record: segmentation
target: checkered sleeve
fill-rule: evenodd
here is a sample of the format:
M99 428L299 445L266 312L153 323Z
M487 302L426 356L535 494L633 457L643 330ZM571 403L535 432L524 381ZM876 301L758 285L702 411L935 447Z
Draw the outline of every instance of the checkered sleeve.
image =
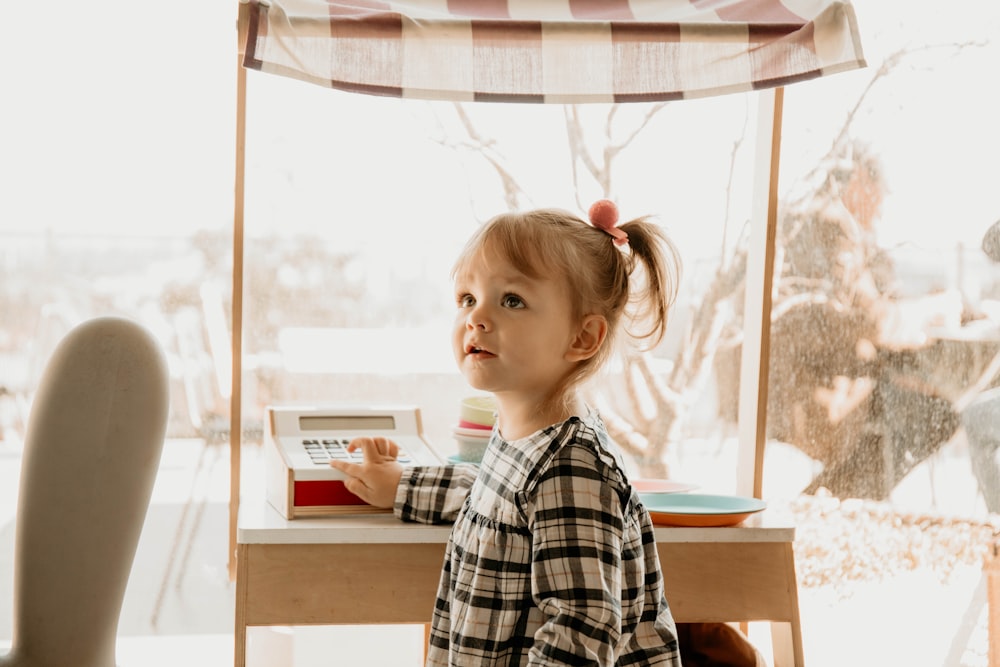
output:
M398 486L393 509L396 516L405 521L433 524L454 522L478 473L478 468L470 463L444 466L414 466L405 470Z
M530 664L610 665L615 663L614 647L618 646L622 631L622 559L624 527L623 503L616 490L616 485L607 483L606 467L590 446L566 446L561 448L533 488L527 490L524 505L532 538L532 595L545 619L534 637Z

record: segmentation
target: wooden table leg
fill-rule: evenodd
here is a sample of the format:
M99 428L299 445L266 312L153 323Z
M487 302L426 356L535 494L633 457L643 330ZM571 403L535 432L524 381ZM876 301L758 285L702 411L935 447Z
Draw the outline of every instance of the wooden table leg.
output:
M244 545L237 545L235 610L234 647L234 667L245 667L246 661L246 643L247 629L246 620L248 547Z
M797 592L797 580L794 563L794 549L792 543L783 545L782 552L783 569L789 584L789 594L787 602L787 614L788 622L771 622L771 629L774 667L804 667L804 655L801 632L801 623Z
M801 638L801 632L797 622L786 623L782 622L771 622L771 631L774 667L803 667L804 659Z

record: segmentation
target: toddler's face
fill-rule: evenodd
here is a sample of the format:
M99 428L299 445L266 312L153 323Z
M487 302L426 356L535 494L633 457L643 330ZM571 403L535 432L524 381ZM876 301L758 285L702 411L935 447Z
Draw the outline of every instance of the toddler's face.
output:
M567 286L557 280L529 277L518 271L505 257L486 251L471 259L455 276L456 317L453 332L453 349L459 368L472 387L500 395L506 392L524 398L545 399L573 365L564 358L575 334Z

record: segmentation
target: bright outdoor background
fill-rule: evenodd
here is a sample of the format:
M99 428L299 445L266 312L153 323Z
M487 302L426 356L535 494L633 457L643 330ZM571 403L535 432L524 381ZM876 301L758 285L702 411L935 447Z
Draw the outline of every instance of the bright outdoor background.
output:
M448 336L453 309L448 273L457 250L477 224L510 207L554 206L580 212L605 195L617 201L624 217L653 214L676 240L684 258L684 280L669 339L654 353L622 363L589 394L613 419L636 474L666 476L723 494L736 489L735 368L739 367L743 263L754 173L758 97L752 94L652 105L580 107L436 103L356 96L250 71L248 78L244 446L258 447L263 410L269 403L406 402L421 406L428 438L449 454L458 400L469 391L453 367ZM850 571L851 559L889 579L922 565L946 580L962 567L977 568L979 528L993 520L977 487L957 406L1000 348L992 336L1000 311L1000 274L979 249L984 231L1000 217L1000 97L1000 7L972 0L950 3L946 21L929 2L856 1L868 68L789 87L786 91L779 188L782 201L771 405L764 496L802 521L801 595L840 601L846 580L867 584L879 577ZM18 459L33 390L52 348L72 326L91 316L124 313L155 332L169 356L173 384L170 438L228 441L230 294L235 140L236 2L200 2L197 15L119 0L93 4L59 1L5 6L6 34L0 46L0 246L0 455ZM935 626L950 664L976 665L981 655L964 650L972 624L950 620ZM917 516L926 535L947 519L967 532L958 547L942 535L936 549L899 534L899 516ZM670 388L665 403L641 380L631 402L620 371L642 366ZM853 658L833 641L809 662ZM807 520L819 516L841 532L818 536ZM0 506L13 508L14 495L1 487ZM853 545L844 535L864 530L867 542ZM971 322L976 337L954 333Z

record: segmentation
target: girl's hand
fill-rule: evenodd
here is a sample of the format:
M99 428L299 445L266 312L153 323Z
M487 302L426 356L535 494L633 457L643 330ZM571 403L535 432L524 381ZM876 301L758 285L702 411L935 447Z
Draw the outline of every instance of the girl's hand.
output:
M346 489L374 507L391 508L394 503L397 487L402 476L403 466L396 460L400 449L395 442L385 437L363 437L352 440L348 447L348 451L362 450L364 460L361 464L338 461L331 461L330 466L346 474L350 478L345 481Z

